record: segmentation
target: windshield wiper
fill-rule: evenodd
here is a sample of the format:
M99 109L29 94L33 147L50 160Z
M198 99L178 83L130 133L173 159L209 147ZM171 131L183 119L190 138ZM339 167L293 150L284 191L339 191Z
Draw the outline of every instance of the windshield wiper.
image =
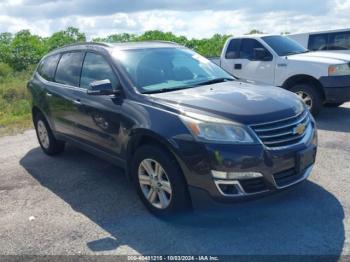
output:
M174 91L190 88L193 86L186 86L188 87L184 87L170 88L163 88L155 90L145 91L141 93L143 94L150 94L161 93Z
M218 78L212 79L205 81L195 84L195 86L207 85L219 83L229 81L233 81L236 79L232 78L222 77L224 78Z

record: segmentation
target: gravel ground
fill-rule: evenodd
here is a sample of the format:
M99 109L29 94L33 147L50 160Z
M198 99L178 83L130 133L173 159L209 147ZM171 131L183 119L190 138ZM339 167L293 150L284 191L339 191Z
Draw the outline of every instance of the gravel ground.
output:
M196 211L186 219L171 223L159 220L148 213L141 203L121 170L104 161L73 147L68 147L65 153L55 158L44 155L39 148L34 131L30 130L20 135L0 138L0 254L216 254L291 254L350 255L350 103L338 108L326 108L317 119L319 131L319 148L316 165L309 180L290 190L261 199L242 203L226 205L209 213Z

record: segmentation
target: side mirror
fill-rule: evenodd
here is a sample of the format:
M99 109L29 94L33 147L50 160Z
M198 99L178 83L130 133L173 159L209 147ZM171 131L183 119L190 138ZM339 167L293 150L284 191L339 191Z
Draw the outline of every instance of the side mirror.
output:
M272 59L271 55L270 55L266 49L262 48L254 48L254 55L253 59L256 61L271 61Z
M104 79L106 80L100 80L91 82L88 89L87 90L87 94L92 95L110 95L119 94L120 92L119 90L113 89L113 87L109 79Z

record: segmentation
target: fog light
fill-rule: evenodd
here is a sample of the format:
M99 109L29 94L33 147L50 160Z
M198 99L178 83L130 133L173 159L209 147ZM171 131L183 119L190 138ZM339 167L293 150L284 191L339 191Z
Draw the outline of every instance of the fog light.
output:
M264 176L260 173L256 172L227 172L212 170L212 175L214 178L223 179L230 179L235 180L244 179L248 179L262 177Z

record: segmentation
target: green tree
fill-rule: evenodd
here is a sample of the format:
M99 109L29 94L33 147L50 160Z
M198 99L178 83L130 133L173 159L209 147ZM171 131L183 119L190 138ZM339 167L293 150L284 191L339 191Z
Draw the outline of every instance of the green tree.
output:
M248 33L246 33L246 35L257 34L263 34L263 32L259 30L255 29L253 29Z
M78 28L73 27L69 27L65 30L64 30L57 32L53 34L48 38L46 40L46 47L47 51L50 51L56 48L69 44L79 42L85 42L86 38L85 34L80 32Z
M11 62L10 61L11 55L11 50L12 34L7 32L3 32L5 33L0 33L0 62L7 63Z
M105 42L109 43L122 42L127 42L134 41L136 40L136 36L135 34L123 33L121 34L114 34L110 35L105 38L97 38L93 39L93 41L98 42Z
M22 30L15 34L10 46L11 50L11 57L9 63L11 67L18 71L20 71L26 68L30 65L38 63L42 56L45 54L46 50L43 39L41 37L31 34L29 30Z

